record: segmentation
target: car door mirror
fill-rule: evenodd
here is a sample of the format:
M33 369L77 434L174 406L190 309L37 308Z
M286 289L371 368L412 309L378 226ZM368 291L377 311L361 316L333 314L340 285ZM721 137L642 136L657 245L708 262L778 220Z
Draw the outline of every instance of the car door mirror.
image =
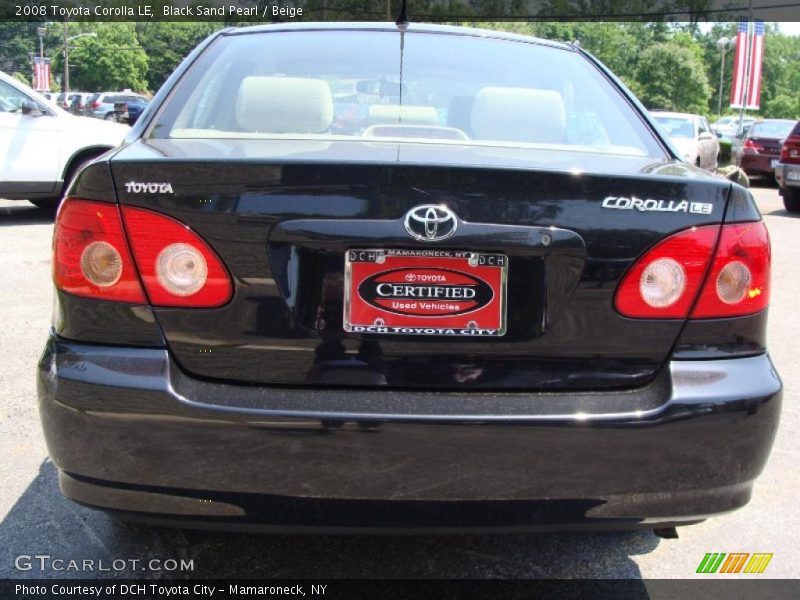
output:
M31 116L40 116L44 114L41 106L35 102L28 100L23 100L20 106L20 110L22 115Z

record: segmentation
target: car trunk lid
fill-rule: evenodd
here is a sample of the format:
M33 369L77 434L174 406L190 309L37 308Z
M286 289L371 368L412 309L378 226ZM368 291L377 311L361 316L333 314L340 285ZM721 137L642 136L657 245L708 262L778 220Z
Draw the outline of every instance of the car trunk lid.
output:
M215 249L231 273L237 290L231 303L216 309L156 308L155 313L175 360L186 371L205 378L261 384L560 390L632 387L651 381L668 358L684 320L623 319L614 308L614 290L628 267L651 246L678 230L722 221L730 185L677 162L642 157L561 151L416 144L274 140L153 140L134 143L118 152L111 163L120 202L166 213L193 228ZM349 250L426 251L431 249L507 258L504 334L431 335L423 331L393 335L347 330L345 291ZM407 214L419 206L444 206L458 218L458 230L446 240L431 242L414 238L404 225ZM169 186L135 186L130 183L157 183Z

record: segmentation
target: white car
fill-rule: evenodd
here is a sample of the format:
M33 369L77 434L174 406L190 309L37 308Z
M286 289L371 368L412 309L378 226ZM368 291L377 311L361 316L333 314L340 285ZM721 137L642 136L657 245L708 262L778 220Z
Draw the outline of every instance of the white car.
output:
M710 171L717 171L720 155L719 141L712 131L705 117L693 114L659 111L651 111L651 115L657 124L668 137L686 162Z
M739 124L739 117L733 116L727 116L720 119L711 125L712 130L722 142L733 143L738 132ZM743 127L745 134L751 125L755 122L755 119L746 116L743 120Z
M32 89L0 71L0 198L29 200L37 206L48 207L56 206L63 192L73 177L83 165L112 148L120 144L129 130L129 126L74 116L52 104Z

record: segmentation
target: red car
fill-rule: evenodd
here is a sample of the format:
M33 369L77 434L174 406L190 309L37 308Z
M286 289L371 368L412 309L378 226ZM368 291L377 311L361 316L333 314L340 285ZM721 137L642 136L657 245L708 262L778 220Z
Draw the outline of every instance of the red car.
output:
M788 212L800 212L800 120L795 125L788 138L784 141L781 151L779 164L775 167L775 177L780 187L780 194L783 198L783 203Z
M736 164L742 168L748 175L755 175L772 177L775 165L778 161L784 140L789 136L796 122L792 120L774 119L768 119L753 123L736 158Z

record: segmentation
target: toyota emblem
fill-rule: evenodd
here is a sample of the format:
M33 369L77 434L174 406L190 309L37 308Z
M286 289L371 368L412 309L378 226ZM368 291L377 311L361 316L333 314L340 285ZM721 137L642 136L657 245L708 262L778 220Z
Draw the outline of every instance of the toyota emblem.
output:
M458 221L456 215L449 209L441 205L420 205L407 212L404 221L406 231L416 239L428 242L440 241L452 237L456 232Z

